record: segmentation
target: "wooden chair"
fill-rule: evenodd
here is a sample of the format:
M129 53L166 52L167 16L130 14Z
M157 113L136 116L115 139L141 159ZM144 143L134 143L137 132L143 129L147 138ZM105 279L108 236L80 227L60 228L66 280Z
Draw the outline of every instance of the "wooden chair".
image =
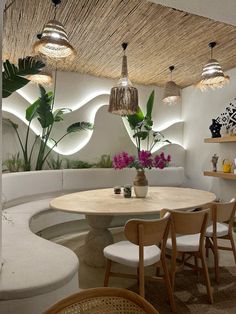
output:
M160 314L151 304L141 297L135 293L125 289L113 288L103 288L97 288L85 290L68 297L60 301L50 308L43 314L125 314L129 313L146 314Z
M209 212L209 209L196 212L189 212L171 211L171 238L168 238L166 246L167 248L172 250L171 259L171 277L172 289L174 290L175 277L177 270L177 255L182 255L181 266L179 269L180 271L184 265L192 268L196 271L202 271L204 275L209 303L213 303L213 299L205 254L205 232L206 230ZM187 261L193 256L194 258L195 265L193 265ZM198 265L198 259L202 260L201 261L202 266L201 269Z
M138 278L139 284L139 294L143 297L145 297L145 279L160 280L164 280L166 285L169 299L172 311L175 311L175 304L165 257L165 248L170 225L170 216L168 213L164 218L157 220L135 220L137 219L130 220L126 223L124 232L126 237L129 241L123 241L107 246L104 250L104 254L107 260L107 263L104 282L104 286L108 286L109 278L111 276L133 278ZM137 268L137 275L125 274L111 272L112 262L116 262L128 266ZM152 277L144 276L144 267L148 266L153 264L163 268L164 276L160 277L156 275ZM156 245L160 244L160 248Z
M236 203L234 198L230 202L224 203L211 203L211 224L207 227L206 232L206 246L207 258L208 256L209 247L213 252L214 257L215 277L216 281L219 282L219 254L218 250L229 250L233 252L235 262L236 264L236 250L233 237L233 228L234 218L236 210ZM222 239L229 240L231 244L231 247L219 246L218 243L218 239Z

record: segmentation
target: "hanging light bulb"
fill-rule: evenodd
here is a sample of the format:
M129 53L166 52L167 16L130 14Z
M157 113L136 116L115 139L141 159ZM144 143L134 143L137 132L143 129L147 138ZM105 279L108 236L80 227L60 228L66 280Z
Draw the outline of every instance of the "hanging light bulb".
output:
M181 97L180 92L180 88L172 79L172 73L175 68L174 66L170 66L169 68L170 72L170 81L167 82L165 86L164 91L163 102L168 104L171 105L175 104L179 101Z
M54 15L54 19L49 21L45 26L40 37L38 41L36 41L33 47L35 54L41 54L50 58L60 59L75 55L75 50L69 42L68 37L66 31L64 27L60 22L56 20L56 11L57 7L61 2L61 0L51 0L55 8Z
M128 45L127 43L123 43L122 46L124 53L122 61L122 69L121 76L116 87L112 87L109 102L109 107L108 111L111 113L119 115L124 116L135 114L138 110L138 90L134 87L132 85L128 77L127 56L125 55L125 51Z
M202 91L209 89L213 89L222 88L225 84L229 82L229 76L225 76L225 75L219 63L216 59L213 59L213 49L216 45L216 42L211 42L210 41L209 46L211 50L211 58L203 68L202 74L201 75L202 79L201 80L197 85Z

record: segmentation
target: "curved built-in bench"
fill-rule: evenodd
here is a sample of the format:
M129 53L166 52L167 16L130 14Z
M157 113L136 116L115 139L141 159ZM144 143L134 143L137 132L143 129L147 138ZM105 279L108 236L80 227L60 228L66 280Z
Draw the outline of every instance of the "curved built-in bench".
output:
M78 290L78 258L72 251L64 247L46 240L36 235L35 233L52 226L70 221L84 219L83 215L64 213L49 209L49 201L57 195L74 191L108 187L132 182L136 172L129 168L121 172L110 169L82 169L80 170L60 170L33 172L12 173L3 175L3 204L5 208L3 222L3 266L0 281L0 313L14 314L12 313L39 314L58 300ZM152 170L147 174L150 185L158 185L181 186L184 179L184 171L182 167L176 168L167 168L163 170Z

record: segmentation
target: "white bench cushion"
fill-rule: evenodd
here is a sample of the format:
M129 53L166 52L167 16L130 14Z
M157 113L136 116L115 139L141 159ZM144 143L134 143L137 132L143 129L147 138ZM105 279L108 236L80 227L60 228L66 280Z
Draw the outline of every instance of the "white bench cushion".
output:
M217 221L216 229L217 233L217 237L222 237L227 235L229 231L229 225L224 223L218 223ZM207 227L206 232L206 236L208 237L212 237L213 235L213 225L211 225Z
M104 256L109 259L115 262L125 265L133 267L138 267L139 263L139 246L131 243L132 242L126 241L120 241L120 242L113 244L110 245L105 248L104 249ZM160 259L161 251L157 246L153 245L154 246L148 246L144 247L144 266L148 266L153 264L159 261Z
M176 235L176 240L177 250L180 252L190 252L197 251L199 250L199 246L200 234L195 234L191 235ZM170 249L172 249L172 242L170 237L167 241L166 247Z

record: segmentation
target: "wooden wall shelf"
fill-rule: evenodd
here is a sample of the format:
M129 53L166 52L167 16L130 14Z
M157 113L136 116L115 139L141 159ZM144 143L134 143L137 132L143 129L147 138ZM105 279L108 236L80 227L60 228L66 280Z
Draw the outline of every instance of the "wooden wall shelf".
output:
M214 172L212 171L204 171L204 176L218 177L226 179L235 180L236 180L236 174L232 173L225 173L221 171Z
M225 136L227 137L213 138L205 138L204 141L206 143L223 143L232 142L236 142L236 136Z

